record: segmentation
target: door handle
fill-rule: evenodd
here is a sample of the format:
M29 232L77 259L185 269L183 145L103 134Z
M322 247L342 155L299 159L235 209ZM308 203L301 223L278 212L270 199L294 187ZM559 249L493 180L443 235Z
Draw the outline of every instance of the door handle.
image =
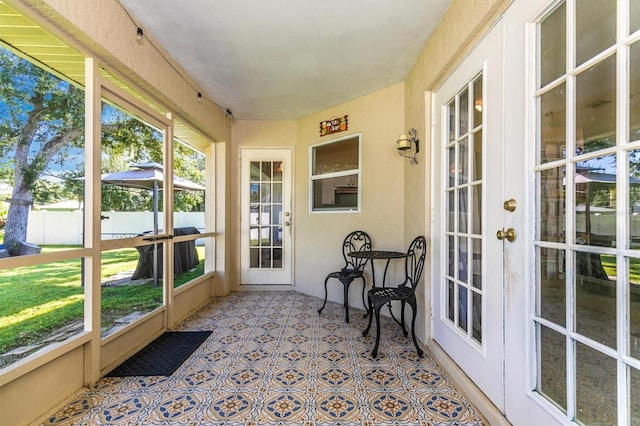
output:
M505 239L511 242L515 241L516 237L515 229L511 228L506 229L508 230L498 230L496 234L496 237L500 240L505 240Z
M285 221L284 225L286 226L290 226L291 224L291 222L289 221Z

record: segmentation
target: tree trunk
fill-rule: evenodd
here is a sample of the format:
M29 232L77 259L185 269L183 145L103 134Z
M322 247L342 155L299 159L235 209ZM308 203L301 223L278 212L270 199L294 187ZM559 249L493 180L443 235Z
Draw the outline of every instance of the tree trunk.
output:
M10 200L10 205L7 216L7 220L5 226L4 245L9 255L16 256L20 254L21 242L26 242L27 234L28 215L32 201L32 196L30 191L21 191L18 186L14 186L12 197Z

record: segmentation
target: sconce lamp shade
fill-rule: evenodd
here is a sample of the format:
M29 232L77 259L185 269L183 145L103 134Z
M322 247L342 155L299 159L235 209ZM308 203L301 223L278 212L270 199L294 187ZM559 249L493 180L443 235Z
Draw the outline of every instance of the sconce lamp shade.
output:
M417 139L417 133L415 129L412 128L408 130L407 134L401 134L396 142L397 146L396 147L400 155L407 158L410 158L410 164L417 164L416 156L419 151L419 139Z
M410 149L410 142L408 136L405 134L401 134L403 135L400 135L396 143L397 143L397 149L400 150L406 150Z

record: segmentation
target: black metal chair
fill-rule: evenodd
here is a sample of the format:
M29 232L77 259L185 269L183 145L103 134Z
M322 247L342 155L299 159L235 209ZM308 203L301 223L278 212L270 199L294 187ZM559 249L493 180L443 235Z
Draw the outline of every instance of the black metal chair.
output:
M354 231L347 235L342 245L342 254L345 261L345 266L340 270L329 273L325 279L324 285L325 291L325 296L323 305L318 311L319 315L325 307L327 300L327 283L330 278L338 279L343 285L344 289L344 305L346 313L345 321L349 324L348 290L350 285L355 279L359 278L363 280L363 288L362 292L363 306L366 306L364 295L366 287L366 281L364 275L364 267L367 263L367 259L350 257L349 253L357 251L372 250L372 245L371 240L368 234L363 231Z
M372 352L372 357L376 358L380 339L380 311L383 306L395 301L401 301L401 320L399 323L402 327L405 338L408 334L404 322L404 310L407 303L412 307L413 313L411 328L413 341L419 357L423 357L423 352L419 346L415 334L415 323L417 311L417 306L415 292L420 280L423 271L426 255L426 241L423 235L415 238L409 246L405 260L405 268L406 276L403 282L396 287L375 287L369 290L368 295L369 322L367 327L363 332L363 336L367 335L371 327L373 314L375 314L377 330L376 331L376 340L374 348Z

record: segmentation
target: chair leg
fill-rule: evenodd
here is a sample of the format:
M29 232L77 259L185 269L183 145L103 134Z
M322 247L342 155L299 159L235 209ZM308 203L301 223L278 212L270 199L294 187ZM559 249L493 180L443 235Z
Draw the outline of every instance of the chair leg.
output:
M380 338L380 312L381 306L376 306L375 308L376 324L376 339L374 348L372 352L372 356L373 358L377 358L378 349Z
M327 283L330 277L327 277L324 282L325 296L324 301L322 306L318 311L319 314L322 314L321 313L324 308L326 304L328 295L327 288Z
M362 318L367 317L369 311L367 308L367 304L365 300L366 285L366 281L364 277L365 276L362 276L363 286L362 293L362 297L363 307L365 307L365 313Z
M416 304L414 303L410 303L412 307L413 312L412 323L411 328L412 326L412 335L413 341L417 351L418 356L421 358L423 357L423 352L419 346L415 335L415 325L417 313L416 310Z
M348 325L349 321L349 309L348 298L349 286L351 282L351 281L347 282L342 282L343 286L343 302L345 310L345 321Z
M363 336L366 336L368 333L372 324L373 310L373 306L372 301L370 297L368 297L368 311L369 319L368 324L366 328L363 332Z
M406 303L403 299L401 302L401 324L404 337L406 337L408 336L408 332L405 326L405 307Z

